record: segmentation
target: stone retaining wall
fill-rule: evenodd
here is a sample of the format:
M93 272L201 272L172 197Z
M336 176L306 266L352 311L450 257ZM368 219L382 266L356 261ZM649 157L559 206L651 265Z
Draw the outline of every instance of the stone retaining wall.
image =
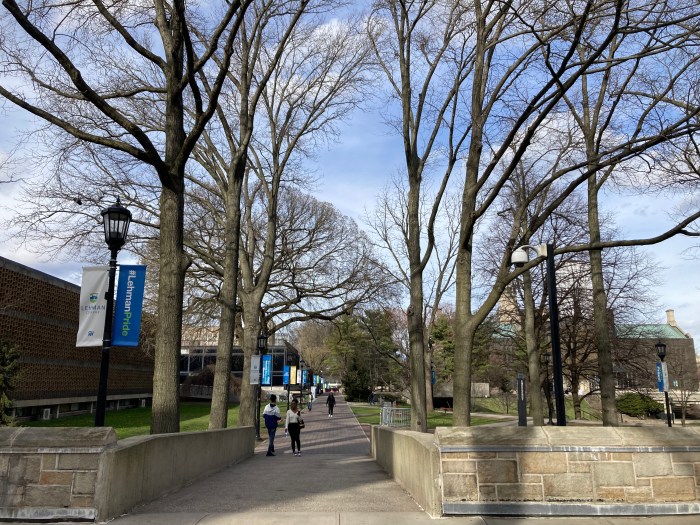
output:
M195 479L209 474L253 455L255 442L254 428L248 427L211 431L136 437L118 441L113 428L20 428L0 428L0 520L45 521L106 521L128 511L138 504L153 500L166 492L175 490Z
M63 519L90 520L96 519L95 489L101 456L105 449L118 441L112 428L79 429L57 428L53 429L33 428L0 428L0 519L29 520Z
M542 515L631 515L700 514L700 429L657 427L475 427L471 428L438 428L433 438L433 445L440 457L440 480L436 485L443 514ZM382 465L381 457L394 458L402 456L401 441L388 439L384 434L394 432L390 429L375 427L373 431L373 454ZM422 463L414 461L414 468L403 473L419 479L431 474L420 470ZM413 435L416 440L421 434L401 430L404 439ZM398 480L408 491L413 484L410 480ZM383 466L390 473L395 472L395 466Z

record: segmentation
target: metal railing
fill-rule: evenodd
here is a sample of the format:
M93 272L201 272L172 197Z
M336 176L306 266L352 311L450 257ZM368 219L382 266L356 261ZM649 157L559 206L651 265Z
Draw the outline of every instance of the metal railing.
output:
M380 426L399 427L409 427L411 420L411 408L395 408L387 404L381 408L380 415Z

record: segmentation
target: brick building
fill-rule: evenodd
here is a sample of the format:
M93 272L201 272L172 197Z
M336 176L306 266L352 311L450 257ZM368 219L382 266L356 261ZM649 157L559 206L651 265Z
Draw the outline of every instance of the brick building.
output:
M80 287L0 257L0 337L10 341L20 351L20 371L12 396L16 418L53 418L70 413L91 412L94 408L98 388L101 348L76 348ZM111 352L108 392L108 409L149 404L152 393L153 359L137 348L114 347Z

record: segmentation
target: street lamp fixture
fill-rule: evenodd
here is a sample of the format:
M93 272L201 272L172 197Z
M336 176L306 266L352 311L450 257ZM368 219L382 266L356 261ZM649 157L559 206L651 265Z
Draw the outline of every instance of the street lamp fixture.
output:
M661 362L664 362L664 360L666 356L666 351L667 345L660 341L655 344L655 349L656 347L657 354Z
M549 307L550 315L553 374L555 401L558 426L566 426L565 401L563 383L563 371L560 342L558 306L556 296L556 278L554 260L554 246L551 242L535 246L523 245L514 250L511 256L511 263L517 267L522 267L529 261L527 250L534 251L538 257L546 257L546 269Z
M667 365L665 362L666 352L667 346L662 341L658 341L655 345L656 351L660 361L661 382L663 383L663 390L664 394L668 427L672 427L672 419L668 389L668 378Z
M115 204L100 212L103 218L105 241L110 251L106 313L103 335L100 372L95 420L95 426L100 427L104 426L107 396L107 388L109 368L110 352L112 341L112 333L114 302L114 292L118 252L126 242L128 231L132 216L130 211L121 205L120 199L118 197Z

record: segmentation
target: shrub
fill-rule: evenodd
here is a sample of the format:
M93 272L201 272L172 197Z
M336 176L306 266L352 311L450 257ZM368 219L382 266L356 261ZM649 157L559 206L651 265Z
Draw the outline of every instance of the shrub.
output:
M635 417L642 418L663 412L663 405L657 402L650 397L646 395L638 393L626 393L619 397L616 401L617 410L623 414Z

